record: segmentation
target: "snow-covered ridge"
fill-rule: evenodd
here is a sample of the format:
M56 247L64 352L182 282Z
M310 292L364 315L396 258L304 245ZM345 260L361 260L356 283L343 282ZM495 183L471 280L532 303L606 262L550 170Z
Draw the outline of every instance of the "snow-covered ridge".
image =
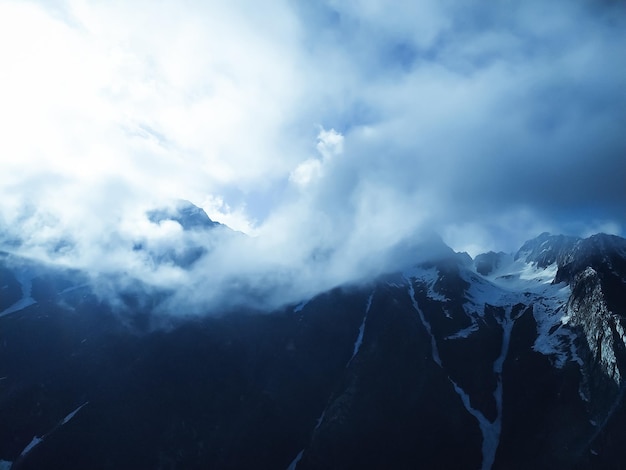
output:
M540 267L537 263L527 262L520 259L515 260L508 256L507 262L498 267L488 275L484 277L505 291L516 292L528 292L536 294L552 293L552 284L558 271L558 267L557 263L553 263L545 267Z
M519 304L532 305L534 318L537 325L537 337L532 349L549 357L555 367L562 368L566 362L571 361L581 364L573 341L576 335L567 325L569 320L565 313L565 306L571 294L571 288L565 283L553 284L558 269L557 262L543 268L532 262L527 262L520 258L515 259L511 256L486 277L476 273L463 272L462 276L470 285L465 309L469 317L482 316L486 304L498 307L505 307Z
M533 305L533 313L537 326L537 338L533 349L549 357L554 365L559 368L569 361L580 363L573 340L576 336L567 324L564 307L571 294L571 288L565 283L553 284L558 268L557 262L544 267L535 262L528 262L522 257L515 257L511 254L499 254L497 262L494 267L486 276L470 269L460 269L460 276L469 286L466 291L464 310L472 323L467 327L447 336L445 340L457 340L468 338L479 329L479 320L483 317L486 305L497 307L508 307L518 304ZM436 291L435 287L442 273L435 267L416 266L402 273L406 283L412 280L425 287L427 298L440 302L449 302L448 298Z

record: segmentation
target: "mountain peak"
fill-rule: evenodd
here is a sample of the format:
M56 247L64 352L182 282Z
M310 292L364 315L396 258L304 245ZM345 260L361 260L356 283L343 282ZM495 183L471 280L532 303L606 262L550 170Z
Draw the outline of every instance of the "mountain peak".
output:
M222 225L220 223L212 221L203 209L186 200L178 200L171 206L151 210L146 213L150 221L157 224L166 220L171 220L180 224L184 230L210 229Z
M537 264L538 267L544 268L554 263L561 264L564 258L574 247L581 239L577 237L564 235L552 235L546 231L539 235L539 236L524 243L515 255L514 260L521 259L527 262Z
M626 268L626 239L614 235L610 235L603 233L599 233L584 239L578 240L571 250L568 256L559 261L559 271L556 277L555 281L569 281L573 279L575 275L586 267L592 267L601 272L603 277L612 277L613 272Z
M501 263L503 258L503 257L507 255L503 252L497 252L492 251L480 254L475 257L474 262L475 267L477 272L483 275L487 275L499 267Z

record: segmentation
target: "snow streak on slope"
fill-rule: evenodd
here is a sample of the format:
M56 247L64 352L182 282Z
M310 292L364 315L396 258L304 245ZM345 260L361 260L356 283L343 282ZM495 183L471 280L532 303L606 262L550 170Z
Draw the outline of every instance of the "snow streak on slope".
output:
M36 303L36 302L32 297L32 283L33 279L36 275L28 270L24 269L16 272L16 278L20 284L22 292L22 298L1 312L0 313L0 317L2 317L26 308Z
M89 403L90 402L85 402L70 413L59 423L59 427L65 424L71 420L81 409Z
M308 304L309 300L304 300L306 301L303 301L296 306L294 307L293 312L296 313L301 312L307 304Z
M501 434L503 410L503 371L509 348L512 331L516 320L513 316L514 306L520 304L526 305L535 304L539 306L533 309L537 325L538 338L534 349L545 354L557 357L559 366L567 360L578 360L572 340L574 335L568 328L553 329L553 325L562 323L560 310L569 296L569 287L562 285L551 285L557 269L555 265L542 270L519 260L503 266L490 276L486 277L467 270L461 270L461 276L469 285L466 294L465 312L472 322L470 326L446 337L445 339L461 339L466 338L479 329L479 319L486 315L486 306L496 307L501 314L495 313L494 318L501 328L502 334L501 350L492 367L497 382L493 394L496 405L496 415L492 422L479 410L472 407L469 395L450 376L449 379L468 412L477 419L483 437L482 452L483 458L482 469L489 469L493 466ZM431 327L415 298L415 292L411 279L405 274L412 303L430 338L433 359L440 367L444 368ZM418 275L413 277L413 281L425 284L429 290L428 297L434 300L430 291L435 283L433 270L414 270Z
M496 418L493 423L487 419L481 411L472 407L469 395L454 381L448 377L453 386L455 391L460 397L466 410L477 419L483 437L482 448L482 454L483 458L482 463L481 470L488 470L492 468L499 443L501 427L501 421Z
M482 469L487 470L492 468L499 444L502 425L503 382L502 377L504 362L508 354L510 339L514 321L511 317L512 306L504 307L504 318L495 318L502 328L502 341L501 350L499 355L494 362L493 369L496 379L496 387L493 394L496 404L496 416L493 421L489 421L482 413L472 408L469 399L459 386L454 384L455 389L459 394L463 393L462 398L466 408L478 421L483 437L482 452L483 458Z
M40 437L34 436L30 443L26 446L20 454L19 458L24 458L26 455L32 451L32 449L42 442L43 442L44 438Z
M297 455L287 468L287 470L296 470L297 466L303 455L304 451L304 449L302 449Z
M503 318L495 318L502 328L503 332L501 351L493 366L493 371L496 375L498 385L495 392L496 402L498 406L498 415L501 416L502 402L502 375L504 362L508 353L510 342L511 334L514 324L514 320L512 317L512 306L503 306L504 312Z
M354 344L352 355L346 364L346 368L348 368L353 360L357 355L363 342L364 333L367 319L373 300L375 291L373 291L369 296L365 307L364 316L359 328L358 334ZM304 453L304 449L302 449L290 464L286 470L295 470ZM317 431L323 422L326 414L327 408L325 408L319 417L313 430L313 432ZM298 306L300 310L293 310L296 311L300 311L307 302L303 302L302 307Z
M496 404L496 416L493 421L488 420L483 413L471 406L470 398L464 390L450 378L455 390L460 396L465 407L477 420L483 436L482 451L483 459L482 466L482 470L487 470L491 469L494 463L497 450L499 444L502 426L503 402L503 366L508 353L511 335L514 324L514 320L511 315L512 310L512 306L504 307L504 314L503 318L495 318L502 328L502 341L501 350L499 355L494 362L493 369L496 379L496 387L494 391L494 397Z
M351 357L346 365L347 368L358 353L362 343L367 317L373 300L374 292L372 292L369 297L367 303L364 316L361 325L360 324L358 335L354 345L353 352Z
M426 319L423 312L420 308L415 298L415 293L413 285L411 279L406 278L408 285L408 292L411 299L412 305L414 309L418 314L422 324L426 330L430 338L431 346L431 350L433 361L438 365L443 368L436 342L435 338L432 332L431 325Z
M325 417L326 411L326 409L324 409L324 410L320 416L317 420L316 427L315 425L314 431L318 429L322 423Z
M496 388L494 392L497 413L494 421L486 425L477 414L468 409L479 420L485 441L483 445L483 468L489 468L493 464L501 432L503 407L503 384L502 380L503 368L508 352L512 330L516 319L512 313L514 306L520 304L527 306L532 305L534 318L537 325L537 338L533 346L534 350L548 356L556 367L561 367L570 359L582 364L574 344L575 333L566 326L567 319L563 318L561 312L570 294L570 288L564 284L552 285L557 269L556 263L543 269L519 260L509 262L488 276L481 276L475 273L465 272L461 275L470 286L467 292L467 301L463 306L470 317L485 315L485 305L501 308L505 315L494 317L502 329L502 342L501 351L493 366L493 371L496 377Z
M504 316L496 319L502 328L503 333L502 340L501 351L493 366L493 371L496 376L496 388L494 392L494 396L496 403L496 416L493 422L490 423L489 428L490 435L493 438L488 443L486 437L483 446L483 454L484 458L483 465L484 469L491 468L495 459L495 456L499 443L502 425L503 403L503 366L508 353L511 335L514 324L514 320L512 317L512 306L503 306L504 310ZM487 449L485 445L488 444Z
M74 418L77 413L85 406L89 403L85 402L67 415L51 430L46 434L40 437L34 436L30 443L25 447L18 458L18 461L24 459L32 450L60 427L64 425Z
M488 420L481 411L472 407L469 395L453 380L448 375L448 379L461 399L464 406L469 413L477 419L483 437L482 452L483 457L482 470L489 470L492 466L495 459L495 455L499 442L501 422L497 418L493 423ZM440 367L445 370L438 352L437 344L430 325L426 319L415 298L415 292L411 280L407 278L408 286L408 292L412 302L413 307L417 312L421 321L430 337L432 354L434 362Z
M467 338L473 333L479 330L479 327L477 323L472 319L473 320L472 324L468 327L458 331L455 333L444 338L444 339L449 340L459 339L463 338Z

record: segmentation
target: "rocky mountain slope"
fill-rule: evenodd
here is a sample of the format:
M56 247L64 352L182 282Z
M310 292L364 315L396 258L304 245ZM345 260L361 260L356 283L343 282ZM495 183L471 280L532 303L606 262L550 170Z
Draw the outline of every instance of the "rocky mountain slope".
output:
M542 234L514 254L490 253L472 259L442 245L428 262L357 285L340 287L270 313L240 309L168 323L168 328L151 329L137 318L151 318L151 302L134 302L131 290L124 313L94 293L89 278L82 273L40 265L6 254L0 258L0 429L0 468L26 469L33 468L314 468L619 468L626 459L624 393L626 370L626 239L600 234L586 239Z

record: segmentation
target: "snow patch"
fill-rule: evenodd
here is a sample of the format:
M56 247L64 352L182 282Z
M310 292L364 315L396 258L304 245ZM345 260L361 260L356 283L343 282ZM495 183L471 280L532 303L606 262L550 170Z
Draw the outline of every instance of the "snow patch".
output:
M70 413L59 423L59 427L65 424L71 420L81 409L89 403L90 402L85 402Z
M508 353L511 335L514 324L514 320L512 317L512 305L505 309L503 318L496 318L496 320L500 325L502 327L503 333L501 352L499 356L494 363L493 370L500 384L502 383L501 377L503 370L503 365ZM500 409L501 407L501 395L500 397Z
M499 443L501 429L502 405L502 382L501 378L502 366L508 350L509 341L503 339L503 344L500 356L494 364L494 370L497 374L498 382L498 386L494 393L498 407L498 415L494 421L490 422L481 411L472 407L470 397L455 381L448 377L456 392L462 400L464 406L469 413L477 419L483 437L482 448L483 461L482 462L482 470L488 470L492 468ZM408 284L408 292L412 302L413 307L416 311L431 340L431 346L432 356L435 363L444 370L437 346L436 341L429 323L426 319L415 298L415 292L411 281L407 278ZM511 320L511 325L509 329L508 336L510 339L510 330L514 321ZM510 318L510 309L509 314L508 318Z
M452 340L456 339L467 338L473 333L479 330L479 325L475 322L474 321L471 325L463 329L458 331L455 333L444 338L446 340Z
M294 307L293 312L296 313L301 312L304 308L309 302L309 300L305 300L307 301L302 301L301 303Z
M501 307L513 306L519 303L533 306L533 314L537 327L537 337L533 346L533 350L549 357L554 367L561 368L570 360L582 365L582 361L578 356L575 344L576 335L567 325L570 320L569 316L563 314L566 303L571 294L571 288L564 283L552 284L558 269L556 262L543 269L520 260L510 260L488 276L481 276L475 273L463 274L464 280L470 284L467 294L467 301L464 307L470 318L484 315L485 304Z
M477 274L469 272L462 272L461 277L470 285L466 292L466 301L463 306L466 312L470 318L481 317L484 315L484 309L486 304L497 306L503 303L505 292L500 288L488 280Z
M540 268L535 264L526 262L521 259L515 260L511 260L504 264L485 277L495 284L505 290L517 292L529 292L540 295L551 291L552 285L558 270L558 264L554 263L544 268Z
M614 322L615 324L616 331L621 339L624 345L626 346L626 333L621 323L620 319L616 317Z
M83 283L78 285L69 287L62 290L57 295L61 296L65 294L70 293L77 290L87 288L91 286L87 283Z
M42 442L43 442L43 437L39 437L35 436L31 441L23 450L20 455L20 458L22 458L32 451L32 449Z
M325 409L317 420L316 427L315 425L314 431L318 429L322 423L324 419L326 411L326 409Z
M562 292L558 291L552 297L536 299L533 305L533 314L537 327L537 337L533 345L533 350L549 357L553 366L560 369L569 361L577 362L581 367L583 364L582 360L578 355L575 340L577 336L568 325L570 318L560 314L569 295L569 287Z
M374 292L372 292L369 297L367 303L364 316L361 325L360 324L358 335L354 345L353 352L351 357L346 365L347 368L358 353L362 344L365 327L368 314L373 300Z
M403 272L403 277L407 280L414 279L422 283L426 286L427 292L426 294L429 299L441 302L447 302L450 300L440 293L434 290L434 286L440 277L440 273L438 269L434 267L427 269L417 266Z
M34 272L27 269L16 271L15 276L21 287L22 293L22 298L1 312L0 313L0 317L2 317L24 309L37 303L32 297L32 282L36 275Z
M304 449L302 449L297 455L287 468L287 470L296 470L297 466L303 455Z

